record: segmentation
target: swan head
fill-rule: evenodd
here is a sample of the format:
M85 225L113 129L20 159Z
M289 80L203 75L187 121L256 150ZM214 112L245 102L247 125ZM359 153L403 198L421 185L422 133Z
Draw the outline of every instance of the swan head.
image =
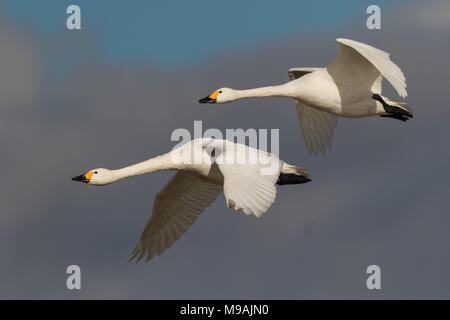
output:
M215 91L206 97L199 100L199 103L225 103L234 101L238 99L237 91L230 88L220 88Z
M99 169L95 169L91 170L84 174L72 178L73 181L77 181L93 185L96 185L100 186L104 185L109 184L115 181L112 171L107 169L101 168L97 168Z

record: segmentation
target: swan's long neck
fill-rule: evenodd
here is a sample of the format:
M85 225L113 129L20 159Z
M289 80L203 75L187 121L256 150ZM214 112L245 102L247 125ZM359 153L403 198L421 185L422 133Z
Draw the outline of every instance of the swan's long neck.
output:
M118 180L139 175L141 175L157 171L166 170L171 170L176 168L171 160L170 154L165 154L139 163L116 170L112 170L113 175L116 180Z
M269 96L278 97L292 97L292 87L289 83L280 85L263 87L245 90L235 90L239 100L240 99L246 98L265 97L271 97Z

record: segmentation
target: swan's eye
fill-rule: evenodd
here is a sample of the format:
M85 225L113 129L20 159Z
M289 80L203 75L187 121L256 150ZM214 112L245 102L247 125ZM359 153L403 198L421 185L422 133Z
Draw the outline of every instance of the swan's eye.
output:
M222 93L222 91L219 91L219 93Z
M97 174L99 172L96 171L93 173Z

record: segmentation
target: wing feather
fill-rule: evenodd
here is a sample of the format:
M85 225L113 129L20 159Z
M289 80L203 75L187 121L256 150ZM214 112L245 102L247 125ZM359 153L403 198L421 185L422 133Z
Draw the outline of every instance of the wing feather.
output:
M360 42L348 39L338 38L336 40L340 50L338 58L336 59L336 63L344 63L347 56L353 54L353 50L355 51L364 58L383 75L396 90L399 95L404 98L407 96L406 85L406 80L404 74L398 66L390 60L390 54L381 50ZM375 81L378 81L377 86L381 86L381 79L376 78ZM370 69L367 66L366 69ZM367 70L369 73L371 70Z
M310 154L318 155L319 153L324 154L327 149L331 150L331 141L334 133L334 129L337 125L337 117L331 114L317 110L297 100L297 112L302 130L305 143ZM309 73L323 69L321 68L291 68L288 72L290 79L294 80L303 76Z
M324 154L327 148L330 151L332 138L334 134L334 130L337 125L337 117L331 114L317 110L297 100L297 112L304 138L305 143L310 154L319 155L319 153Z
M288 71L289 78L292 80L294 80L303 76L309 73L321 70L324 68L311 67L307 68L303 67L299 68L290 68Z
M223 187L228 207L237 210L241 210L248 215L253 214L259 217L268 210L274 201L276 196L276 189L275 184L278 179L280 172L281 162L275 155L242 145L233 143L225 140L221 140L222 146L216 146L222 149L215 161L224 178L224 183ZM242 152L246 152L245 163L226 164L227 152L232 152L237 153ZM264 171L264 167L268 168L270 162L273 166L274 170ZM266 157L263 161L250 161L250 159L260 159Z
M152 216L147 223L136 247L131 256L130 261L137 258L137 262L146 257L147 261L155 255L160 255L185 233L187 230L202 212L213 203L222 189L221 185L209 183L193 173L179 171L158 194L155 199Z

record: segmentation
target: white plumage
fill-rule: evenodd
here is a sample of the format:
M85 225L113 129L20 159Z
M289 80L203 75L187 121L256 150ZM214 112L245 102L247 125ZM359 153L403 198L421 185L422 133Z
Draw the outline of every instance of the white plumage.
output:
M399 95L403 98L407 96L405 76L399 67L390 60L390 54L386 52L366 44L356 41L348 39L338 38L336 40L340 49L338 58L332 63L337 64L342 64L349 68L359 69L356 73L360 75L363 81L367 78L367 74L372 73L376 73L377 75L376 79L382 79L378 77L380 74L387 79L396 90ZM358 55L362 56L365 59L361 59ZM334 65L332 64L327 69Z
M279 159L276 155L225 140L208 138L194 140L165 154L131 166L116 170L110 170L101 168L92 170L72 179L94 185L106 185L125 178L162 170L176 170L177 172L162 190L156 196L151 217L147 223L136 247L130 259L140 260L145 257L149 261L153 256L159 255L173 244L187 230L203 211L213 203L223 189L225 195L227 206L236 210L241 210L248 215L252 214L259 217L270 208L276 197L276 190L275 185L282 176L295 179L287 182L285 177L279 184L309 182L307 170L290 165Z
M323 68L291 68L288 73L291 81L282 85L265 87L246 90L237 90L229 88L222 88L215 91L210 95L200 100L201 103L225 103L247 98L276 96L296 99L297 110L306 146L309 152L316 155L325 153L326 149L331 149L331 142L334 129L337 125L337 117L347 117L354 118L378 115L405 121L412 116L412 111L404 101L396 101L382 96L382 77L386 78L403 99L407 96L405 76L399 67L391 61L389 53L360 42L348 39L336 38L339 49L339 56L327 66Z

